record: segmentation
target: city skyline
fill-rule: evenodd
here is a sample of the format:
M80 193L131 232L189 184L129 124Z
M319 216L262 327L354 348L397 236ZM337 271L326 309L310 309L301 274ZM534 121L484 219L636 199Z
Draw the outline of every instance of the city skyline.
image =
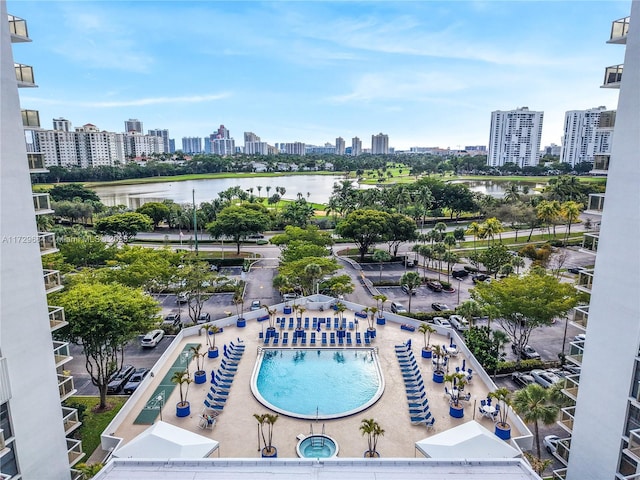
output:
M492 111L526 107L545 114L541 145L560 144L565 112L601 106L616 108L616 92L592 87L601 84L605 66L623 62L605 45L606 35L602 33L602 18L622 18L628 14L630 2L434 2L397 3L305 2L62 2L8 2L13 14L28 18L32 49L16 45L15 61L37 66L36 82L41 88L23 93L23 107L40 110L43 128L50 128L52 118L65 117L78 126L91 122L102 130L120 132L126 119L138 118L147 129L168 129L172 138L209 136L223 123L238 142L245 131L254 132L269 144L303 142L320 146L337 138L366 138L381 131L389 136L389 147L401 150L422 146L458 149L468 145L488 145Z

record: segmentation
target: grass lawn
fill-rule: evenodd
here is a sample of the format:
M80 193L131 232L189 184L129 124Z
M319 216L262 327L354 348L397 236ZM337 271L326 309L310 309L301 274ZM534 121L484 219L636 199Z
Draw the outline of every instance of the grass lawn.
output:
M96 413L92 410L99 404L99 397L91 396L73 396L66 402L70 407L77 408L75 405L80 404L86 406L84 413L83 423L79 429L79 437L82 441L82 446L85 453L85 462L100 445L100 435L122 407L127 399L126 397L112 396L107 397L107 402L114 407L106 412Z

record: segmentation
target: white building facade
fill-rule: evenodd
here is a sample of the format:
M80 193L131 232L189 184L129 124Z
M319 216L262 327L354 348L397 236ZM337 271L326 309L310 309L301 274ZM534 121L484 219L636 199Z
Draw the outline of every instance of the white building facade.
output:
M354 156L358 156L362 154L362 141L358 138L360 137L353 137L352 140L351 155Z
M528 166L536 166L539 161L542 129L544 112L530 111L526 106L518 109L507 111L492 111L487 165L491 167L499 167L507 163L514 163L522 168Z
M605 111L607 107L601 106L592 109L567 111L565 114L563 139L560 160L563 163L567 163L573 167L578 163L586 162L593 163L596 146L596 134L599 124L600 114Z
M371 144L371 153L375 155L378 154L389 154L389 142L388 135L381 133L376 135L372 135Z

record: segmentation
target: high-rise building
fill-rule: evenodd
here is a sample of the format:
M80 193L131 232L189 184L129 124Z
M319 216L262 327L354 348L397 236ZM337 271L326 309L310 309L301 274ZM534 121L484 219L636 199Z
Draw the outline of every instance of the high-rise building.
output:
M596 143L596 134L601 113L606 111L606 107L602 106L591 109L567 111L565 114L563 139L560 159L561 163L569 163L572 167L581 162L588 162L593 163Z
M125 127L124 132L127 133L133 132L142 134L143 132L143 123L137 119L130 119L124 122Z
M194 154L198 154L203 152L202 145L202 137L182 137L182 151L185 153Z
M507 163L514 163L520 167L535 166L539 163L541 137L543 121L543 112L530 111L526 106L518 109L507 111L492 111L487 165L491 167L499 167Z
M266 142L262 142L259 136L252 132L244 132L244 148L243 153L249 155L269 155L269 146Z
M40 152L27 153L23 126L36 129L37 110L20 110L18 87L36 87L32 66L14 63L11 43L30 42L26 20L8 14L4 0L0 5L0 155L3 173L0 177L0 230L2 234L0 245L0 458L1 478L45 479L68 480L80 474L69 469L83 457L81 441L66 437L80 426L77 410L61 406L61 402L75 393L73 378L64 373L64 365L70 360L68 344L53 340L51 332L65 325L63 309L48 305L47 294L63 289L59 270L43 270L41 255L57 251L54 233L37 231L36 215L52 214L48 193L32 193L30 173L46 171Z
M338 155L345 155L345 150L346 146L345 141L342 137L337 137L336 140L335 149L335 153Z
M638 157L640 146L640 32L635 21L640 19L640 1L632 1L631 16L613 22L608 44L626 44L624 65L617 65L606 68L603 88L620 88L605 198L602 194L590 196L588 213L601 214L600 231L586 236L584 249L597 253L594 269L580 271L576 288L590 295L589 304L575 309L574 323L586 330L586 340L572 341L567 360L580 367L580 373L567 378L563 391L571 403L562 410L560 425L567 430L567 437L562 439L557 450L569 467L555 473L554 478L570 480L637 479L640 467L640 304L637 297L640 290L640 259L633 240L640 232L640 164Z
M57 118L59 119L54 118L52 122L53 122L53 130L58 131L62 131L67 132L72 131L71 128L71 123L69 120L62 118Z
M156 129L154 130L148 130L148 135L162 138L162 141L164 149L164 153L171 153L170 142L169 133L168 129Z
M286 154L301 155L301 156L305 155L306 151L306 144L302 142L294 142L292 143L287 143L281 144L281 151Z
M170 152L172 154L176 152L175 141L175 139L169 139L169 154Z
M600 114L599 123L596 132L594 151L593 167L590 173L594 175L607 175L607 173L612 146L616 115L616 111L605 111Z
M372 135L371 146L371 153L375 155L378 154L389 154L389 144L388 135L381 133L377 135Z
M224 125L220 125L219 129L210 135L210 153L223 156L232 155L236 154L235 140L230 137L230 132Z
M159 153L164 153L164 143L161 137L139 134L134 132L124 133L124 147L126 156L131 158L136 157L148 156L154 153L161 154Z
M351 154L353 156L358 156L362 154L362 141L357 137L353 137L352 139Z

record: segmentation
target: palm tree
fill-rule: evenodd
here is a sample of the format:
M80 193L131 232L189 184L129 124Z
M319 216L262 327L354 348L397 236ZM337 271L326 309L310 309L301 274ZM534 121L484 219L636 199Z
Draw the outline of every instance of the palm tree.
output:
M403 274L400 280L401 285L407 285L409 298L408 303L408 312L411 312L411 302L414 290L422 284L422 280L418 272L407 272Z
M495 235L498 234L501 242L501 234L504 230L501 222L497 218L493 217L486 220L483 225L483 229L484 233L487 238L487 244L489 243L489 239L491 239L491 243L493 243Z
M577 221L581 212L584 206L574 201L568 201L561 204L561 214L565 219L568 223L568 226L564 242L566 246L570 234L571 225Z
M482 226L478 223L476 222L472 222L469 226L465 233L468 234L472 235L474 240L474 255L476 252L476 240L477 238L481 238L483 234L483 230Z
M259 425L259 430L264 446L262 450L263 454L271 456L276 452L275 448L272 444L272 439L273 427L279 416L278 414L270 414L266 413L261 415L257 414L253 414L253 416L257 421ZM265 435L265 424L267 427L267 435Z
M189 350L192 355L192 359L196 359L196 370L195 375L202 375L205 371L201 368L202 364L201 363L206 353L201 352L202 344L199 343L190 347Z
M504 197L503 197L506 202L511 203L518 201L520 197L520 193L519 188L517 184L513 182L509 182L505 188Z
M180 401L178 405L180 407L184 407L188 405L187 399L188 389L189 384L193 382L193 381L189 376L188 370L184 370L175 372L174 373L171 379L172 383L178 384L179 387ZM186 391L183 391L183 386L184 384L188 385Z
M537 456L541 459L541 451L539 429L539 422L541 421L546 425L550 425L555 422L560 408L553 394L553 389L545 389L541 386L536 384L531 384L516 393L513 400L513 409L522 417L525 422L534 424L534 432L536 440Z
M519 274L519 269L524 267L525 263L524 259L520 256L516 256L511 259L511 264L516 270L516 274Z
M439 242L434 245L433 245L432 249L434 258L438 260L438 280L440 281L441 270L442 264L443 256L446 251L446 247L443 243Z
M201 328L201 330L205 329L207 343L209 351L216 351L215 342L215 335L220 332L220 328L215 325L208 325Z
M434 328L430 325L426 323L421 323L419 327L418 326L418 331L423 334L424 338L424 350L428 350L429 349L429 345L430 339L431 334L436 332L435 328Z
M381 281L381 277L383 265L384 262L389 262L387 261L391 260L391 256L387 251L379 249L376 249L373 254L372 258L374 262L378 262L380 266L379 267L379 281Z
M476 301L472 300L466 300L455 309L456 313L461 315L468 320L470 326L473 326L474 318L478 317L482 315L482 310L480 306Z
M378 294L372 297L380 306L379 307L378 316L383 318L384 314L384 304L387 300L388 298L386 295L382 294Z
M555 232L556 223L561 211L560 203L556 200L551 201L543 200L537 205L536 210L537 215L540 220L547 225L549 237L551 236L551 230L550 228L553 224L553 234L555 239L556 230Z
M379 455L376 450L377 446L378 438L384 435L385 431L375 420L376 419L370 418L372 419L363 419L360 426L360 430L363 436L367 435L368 450L365 452L365 456L370 458L375 457Z
M261 193L261 191L263 187L260 185L259 185L256 187L258 191L258 195L260 199Z
M496 400L500 406L498 412L498 420L497 425L503 429L506 430L510 429L510 425L507 423L508 417L508 408L512 405L511 396L511 392L505 387L501 387L494 391L489 393L488 396Z

